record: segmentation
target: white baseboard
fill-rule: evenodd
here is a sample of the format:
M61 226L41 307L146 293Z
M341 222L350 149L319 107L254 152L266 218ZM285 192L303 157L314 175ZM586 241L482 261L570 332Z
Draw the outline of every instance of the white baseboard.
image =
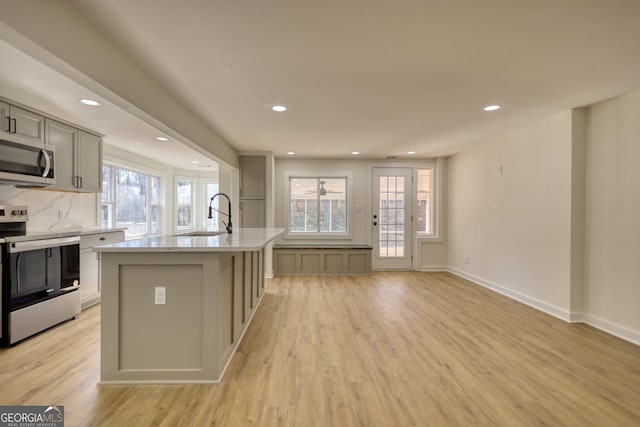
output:
M637 345L640 345L640 333L614 323L589 314L582 314L583 322L600 330Z
M446 270L453 274L466 279L474 283L494 291L539 310L570 323L584 323L636 345L640 345L640 333L608 321L589 314L576 312L570 312L535 299L506 288L456 269L449 267Z
M444 272L449 271L448 267L444 266L420 266L417 271L426 272Z
M477 277L457 269L449 267L448 271L458 276L466 279L479 285L492 290L520 302L563 320L568 322L571 321L571 316L569 312L565 310L512 290L508 289L486 280Z
M570 318L569 322L572 323L585 323L584 316L584 314L580 312L571 312L570 314Z

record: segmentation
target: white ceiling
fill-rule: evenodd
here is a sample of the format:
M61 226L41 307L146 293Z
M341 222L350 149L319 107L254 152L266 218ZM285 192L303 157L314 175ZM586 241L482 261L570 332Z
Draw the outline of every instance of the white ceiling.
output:
M271 151L280 156L291 150L305 157L346 158L356 149L366 158L401 157L411 150L421 157L449 155L476 141L503 134L572 107L587 105L640 87L640 0L482 0L414 0L394 1L366 0L306 2L297 0L262 1L186 0L68 0L79 11L175 97L240 151ZM504 104L504 109L492 113L482 112L482 106L493 103ZM286 113L273 113L269 107L280 103L290 107ZM128 139L125 130L120 138Z
M42 111L72 123L103 134L105 143L173 167L207 173L218 171L218 163L176 141L159 142L155 138L164 134L153 127L100 97L78 84L0 40L0 57L2 61L0 68L0 94L5 97ZM99 107L86 106L78 102L80 98L100 99L103 104Z

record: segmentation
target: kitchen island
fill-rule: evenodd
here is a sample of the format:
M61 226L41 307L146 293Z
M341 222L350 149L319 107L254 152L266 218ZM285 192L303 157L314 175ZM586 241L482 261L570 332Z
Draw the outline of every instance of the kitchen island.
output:
M189 233L193 235L162 236L132 240L95 248L101 255L102 300L101 305L101 384L166 383L214 383L219 382L261 299L264 289L264 247L284 230L276 228L261 229L235 229L232 234Z

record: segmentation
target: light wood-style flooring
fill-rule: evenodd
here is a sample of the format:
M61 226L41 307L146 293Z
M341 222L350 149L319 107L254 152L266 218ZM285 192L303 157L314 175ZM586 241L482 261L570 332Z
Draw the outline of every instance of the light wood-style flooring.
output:
M220 385L99 386L99 306L86 310L78 318L0 352L0 404L64 404L67 426L342 426L640 426L640 348L585 325L569 324L447 273L383 272L367 276L285 276L270 280L262 302ZM173 339L167 335L167 347Z

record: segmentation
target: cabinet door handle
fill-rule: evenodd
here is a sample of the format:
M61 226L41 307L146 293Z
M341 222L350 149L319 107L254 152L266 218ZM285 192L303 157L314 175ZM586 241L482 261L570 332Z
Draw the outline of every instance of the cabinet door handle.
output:
M79 188L83 188L83 178L81 175L79 178Z
M10 116L4 116L3 118L2 129L5 131L10 133L11 129L11 120ZM8 127L6 130L4 127L4 118L8 119L7 120Z
M101 241L105 241L106 239L106 237L100 237L99 240Z
M11 131L11 124L10 127L10 133L17 133L17 122L15 118L12 118L11 120L13 123L13 131Z

